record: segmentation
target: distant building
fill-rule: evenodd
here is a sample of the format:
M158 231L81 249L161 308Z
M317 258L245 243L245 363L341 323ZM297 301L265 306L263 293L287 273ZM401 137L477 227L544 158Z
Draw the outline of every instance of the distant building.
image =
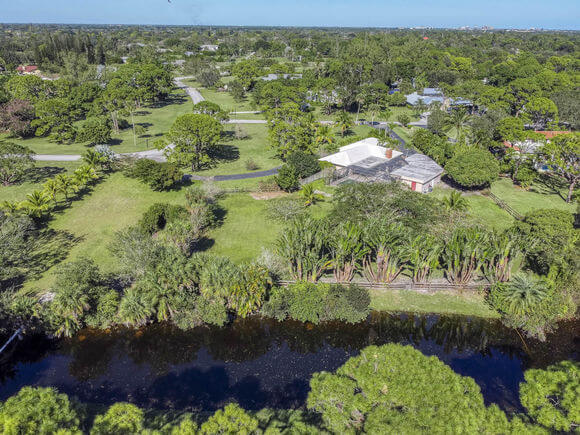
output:
M266 81L272 81L280 79L288 79L293 80L302 78L302 74L269 74L266 76L260 77L261 80Z
M436 102L446 109L457 108L463 108L472 109L474 105L473 105L472 101L462 98L447 98L439 88L424 88L421 94L415 92L406 96L407 103L412 106L418 105L421 101L428 106Z
M219 48L219 46L217 45L205 44L207 45L201 45L200 48L201 51L210 52L217 52Z
M430 192L440 180L444 169L428 157L422 154L413 152L406 156L402 152L381 146L377 138L368 138L363 140L340 148L339 152L319 159L335 165L338 178L333 183L340 184L347 182L385 182L398 180L409 186L411 190L426 193Z
M39 72L38 66L34 65L21 65L16 68L16 71L20 74L25 75L29 75L33 74L37 75Z

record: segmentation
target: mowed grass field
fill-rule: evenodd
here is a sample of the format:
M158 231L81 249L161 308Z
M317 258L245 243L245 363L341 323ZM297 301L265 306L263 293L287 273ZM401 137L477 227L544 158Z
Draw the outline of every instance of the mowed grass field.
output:
M540 180L536 181L529 190L522 189L518 186L514 185L510 179L504 178L493 183L491 189L492 192L521 214L525 214L533 210L550 208L562 210L574 213L577 206L575 202L570 203L566 203L564 198L567 196L567 189L560 187L553 188L548 186Z
M371 289L371 309L379 311L424 313L456 314L468 316L491 318L499 318L498 313L490 308L486 302L483 294L474 292L467 292L460 294L453 292L439 292L432 294L428 294L402 290L383 290Z
M67 231L75 237L76 242L68 254L66 261L70 261L82 257L86 257L94 260L104 272L114 272L117 268L117 261L110 253L108 247L113 241L115 232L135 224L150 205L157 202L184 203L184 191L155 192L139 181L125 177L120 173L113 173L94 187L93 191L85 196L82 200L73 202L71 206L54 215L48 226L55 230ZM26 287L49 288L53 282L53 270L48 270L39 281L27 283Z
M278 166L283 163L276 157L274 149L269 145L267 135L267 126L263 124L245 124L237 126L230 124L223 127L232 139L226 141L222 140L215 153L216 160L212 167L196 172L196 174L207 176L234 174L250 172L261 170L267 170ZM236 139L231 137L236 128L243 130L248 137L244 139ZM248 169L247 164L250 160L257 165L259 169Z
M192 103L188 96L181 90L175 90L165 102L155 105L144 107L137 111L134 118L136 125L140 125L146 128L146 132L141 137L137 136L136 146L134 142L132 127L123 130L118 134L113 134L110 146L116 153L127 153L146 150L154 148L154 142L166 134L177 117L183 114L192 112ZM38 154L81 154L88 148L82 144L59 144L51 142L46 138L37 137L22 139L9 138L7 134L1 134L0 138L26 146ZM125 116L128 122L132 121L129 116Z
M0 203L4 201L12 201L18 202L26 200L26 195L37 189L42 189L42 185L47 179L59 174L70 174L82 164L82 161L74 162L38 162L34 168L27 174L22 182L8 186L4 186L0 185Z

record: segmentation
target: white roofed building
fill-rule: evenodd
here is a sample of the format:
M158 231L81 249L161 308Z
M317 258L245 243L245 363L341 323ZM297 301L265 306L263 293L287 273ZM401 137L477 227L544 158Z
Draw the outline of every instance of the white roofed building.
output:
M412 190L424 193L430 192L435 184L440 181L444 169L428 157L419 153L412 153L407 156L395 149L382 146L377 138L368 138L358 142L341 147L337 153L319 159L332 164L338 169L339 178L333 184L340 184L344 182L386 182L394 180L399 180L409 186Z

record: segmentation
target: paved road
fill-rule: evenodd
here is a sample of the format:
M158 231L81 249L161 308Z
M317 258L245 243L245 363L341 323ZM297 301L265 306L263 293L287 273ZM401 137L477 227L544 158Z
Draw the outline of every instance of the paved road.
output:
M280 167L276 167L268 170L254 172L248 173L236 174L224 175L208 176L204 176L192 174L187 174L183 177L189 180L212 181L227 181L260 178L275 175L277 174Z
M145 151L130 153L125 153L115 154L118 156L129 156L137 158L146 158L157 161L161 162L166 161L163 150L154 149ZM37 161L54 161L58 162L67 161L78 161L82 159L81 155L52 154L49 155L45 154L36 154L33 158ZM169 145L168 148L172 148L172 145Z
M189 95L193 102L194 105L205 100L199 91L195 88L186 85L183 80L189 79L193 79L193 76L187 76L183 77L178 77L174 78L174 82L177 87L183 89Z
M33 159L37 161L77 161L81 159L81 155L74 155L54 154L37 154L33 156Z

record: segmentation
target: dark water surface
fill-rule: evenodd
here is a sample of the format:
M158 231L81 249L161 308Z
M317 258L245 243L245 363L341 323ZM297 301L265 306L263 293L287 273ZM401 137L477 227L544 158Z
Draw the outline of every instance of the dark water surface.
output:
M556 333L549 336L546 343L526 339L525 344L516 332L502 326L499 321L474 319L458 316L428 316L373 313L367 321L356 326L335 322L317 326L290 321L282 322L258 318L239 320L224 328L199 328L184 332L167 325L157 325L138 330L120 329L109 332L84 330L71 340L50 340L39 337L29 337L15 345L0 361L0 400L4 400L26 385L52 386L85 402L106 405L119 401L128 401L147 408L206 411L213 411L231 400L248 409L259 409L264 407L295 408L304 404L309 388L308 384L312 373L323 370L334 370L365 347L372 344L379 345L391 342L411 345L427 355L436 355L460 374L473 377L480 386L487 403L495 402L507 410L519 410L518 387L527 368L542 368L561 360L579 358L579 322L562 323Z

